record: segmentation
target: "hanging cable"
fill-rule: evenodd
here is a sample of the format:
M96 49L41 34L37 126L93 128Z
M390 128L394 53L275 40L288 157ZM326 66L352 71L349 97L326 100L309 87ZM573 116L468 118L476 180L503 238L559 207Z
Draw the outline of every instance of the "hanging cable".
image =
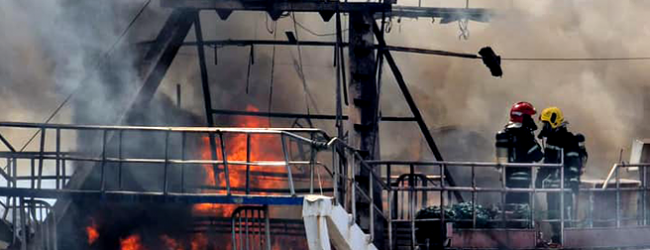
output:
M296 20L291 16L290 16L296 24L298 26L305 31L310 34L314 36L322 37L331 36L336 36L337 34L336 32L330 33L318 33L308 28L304 25ZM348 30L349 29L346 29L342 31L344 32Z
M296 38L296 44L298 52L299 75L301 79L303 85L303 89L305 96L305 100L307 108L307 114L310 114L310 107L309 103L312 102L312 105L316 113L320 113L315 100L311 94L308 88L306 78L304 72L303 62L302 57L301 51L300 40L297 28L297 21L295 17L295 12L291 12L291 17L294 22L294 30Z
M273 45L272 50L271 71L270 82L270 86L268 102L268 113L270 113L272 109L273 91L274 77L275 65L276 45ZM277 32L273 32L274 36L273 35L273 40L275 41L277 37ZM271 127L271 118L269 115L268 119L269 127ZM274 22L274 30L277 29L277 22Z
M137 20L148 6L152 0L147 0L131 20L127 26L118 37L108 50L96 61L94 65L93 70L97 70L103 66L108 58L113 52ZM48 117L44 122L44 124L48 124L60 111L71 99L75 94L77 94L83 85L83 83L88 81L83 80L74 89L57 107ZM23 152L26 147L34 140L41 130L37 130L30 138L21 148L18 152Z

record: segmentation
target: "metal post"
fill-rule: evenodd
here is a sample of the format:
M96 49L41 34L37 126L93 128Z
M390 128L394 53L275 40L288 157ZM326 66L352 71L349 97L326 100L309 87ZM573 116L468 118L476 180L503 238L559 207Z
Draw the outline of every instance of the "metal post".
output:
M475 167L473 164L471 167L471 172L472 192L472 228L476 228L476 217L477 219L476 210L476 186L475 171Z
M251 210L247 209L245 210L243 210L245 215L245 240L246 250L250 250L250 246L249 229L249 221L250 215L249 217L249 212L253 212Z
M238 226L239 226L238 235L237 233L239 240L239 249L242 250L244 249L243 235L242 230L243 232L242 220L242 216L241 211L245 211L246 210L241 210L237 212L239 221Z
M441 189L440 194L440 209L441 213L440 220L440 224L442 237L441 238L446 236L445 213L444 205L445 203L444 194L445 186L445 180L447 180L445 176L446 171L444 163L439 165L440 169L440 174L441 178L440 185ZM442 246L442 249L444 249L444 246ZM414 234L413 237L415 237Z
M28 236L29 234L27 228L27 220L25 210L24 202L24 198L22 196L19 200L20 205L19 206L20 212L20 216L21 224L20 222L21 228L21 233L20 235L22 239L21 242L21 250L27 250L28 240Z
M219 136L222 155L222 156L224 168L224 176L226 185L227 195L231 195L230 179L228 163L227 156L223 133L221 132L220 131ZM215 186L216 186L220 185L216 182L217 180L216 178L215 180ZM214 174L218 176L217 173ZM216 167L215 170L216 171Z
M181 158L183 162L185 161L185 157L186 139L186 132L182 132L181 145ZM181 163L181 192L184 193L185 193L185 189L184 185L185 179L185 166L187 166L183 163Z
M393 221L392 214L392 206L391 202L392 196L392 190L391 186L388 186L387 205L388 203L388 236L389 246L389 250L393 250L392 233L392 219Z
M560 244L564 245L564 209L565 211L564 202L564 154L564 150L561 150L562 154L562 165L560 168Z
M45 141L46 137L45 136L46 130L45 128L41 128L40 148L39 151L39 160L38 179L38 184L37 182L38 189L41 189L42 185L42 180L44 157L45 145Z
M309 163L310 171L310 194L313 194L314 192L314 182L315 162L315 153L314 146L312 145L310 145L310 165ZM312 132L310 135L310 138L313 142L314 140L314 135ZM297 142L300 143L302 142Z
M232 214L231 216L231 220L232 238L232 248L233 250L237 250L237 245L236 228L237 224L236 223L236 218L237 214Z
M251 140L250 135L248 132L246 135L246 181L245 185L246 190L246 194L250 194L250 174L251 150Z
M60 146L61 135L61 131L57 127L56 132L56 158L55 162L56 166L56 189L60 189L62 187L61 182L60 173L61 175L60 164L60 151L61 145Z
M30 181L31 185L31 189L35 189L36 185L35 180L36 175L35 164L35 159L33 158L30 159L31 167L31 176Z
M648 194L648 180L646 176L648 167L648 165L644 165L642 166L643 170L643 195L640 197L643 197L643 206L642 204L643 212L643 221L642 225L644 226L648 224L648 215L647 198L649 197L645 196Z
M507 229L506 216L506 206L507 208L506 199L506 191L507 193L506 179L507 165L503 165L502 167L501 178L501 188L502 188L500 193L501 197L501 201L502 207L501 211L502 215L502 219L503 227Z
M332 148L332 156L333 176L333 184L332 182L333 188L333 195L335 203L335 204L339 204L339 197L338 193L339 193L338 187L339 179L339 167L337 154L336 149L336 143Z
M531 228L535 228L536 227L535 222L535 203L536 191L536 187L534 182L531 183L532 189L532 195L531 193L529 199L531 206L530 204L531 218ZM530 168L532 179L530 180L536 180L537 176L537 174L534 170L536 169L533 167L531 168ZM536 240L537 238L537 234L535 234Z
M416 198L415 191L413 184L414 184L413 180L414 168L413 164L410 164L409 167L410 171L409 172L409 197L410 201L409 202L409 215L411 230L411 250L412 250L416 249L417 245L415 234L415 202ZM441 209L442 213L444 213L444 209L442 209L442 203L441 205Z
M58 250L58 241L57 222L56 217L57 219L54 209L50 209L50 214L53 226L52 227L52 231L53 239L52 237L53 245L53 250Z
M271 246L272 246L271 242L270 231L270 217L268 205L264 205L265 223L265 230L266 242L267 250L271 250Z
M347 164L350 166L351 172L348 173L352 173L348 178L352 179L351 180L350 184L351 200L350 205L351 203L352 217L352 221L349 222L350 225L356 223L357 216L356 209L356 176L354 173L356 173L356 156L353 152L352 156L351 160L352 160L351 164Z
M107 130L103 130L102 143L102 155L101 170L101 174L100 179L101 177L100 185L100 189L102 192L102 194L105 190L105 173L106 153L107 134Z
M168 192L168 174L169 156L169 152L168 154L170 132L168 129L165 133L165 140L164 155L165 159L164 168L163 193L166 195Z
M290 159L289 160L289 155L287 149L286 142L284 134L280 134L281 138L282 149L284 154L285 165L287 169L288 182L291 196L296 196L293 180L292 178L291 167L289 163Z
M123 163L122 154L123 134L123 130L119 130L118 135L118 156L119 160L118 165L118 190L121 190L122 188L122 161Z
M619 167L617 166L615 170L616 184L616 227L619 228L621 223L620 222L621 217L620 212L621 207L620 206L620 182Z
M196 11L195 16L194 24L195 34L197 42L197 54L198 52L200 70L202 87L204 100L204 106L206 114L207 125L211 127L215 126L212 111L212 105L210 89L208 76L207 67L205 63L205 56L204 45L201 27L200 16L200 11ZM215 142L215 137L213 133L208 133L211 150L212 160L216 160L217 157L216 152L217 146ZM215 184L219 183L218 166L217 164L213 164L213 173L215 181ZM226 180L228 190L229 188L229 180ZM227 194L230 194L229 190Z

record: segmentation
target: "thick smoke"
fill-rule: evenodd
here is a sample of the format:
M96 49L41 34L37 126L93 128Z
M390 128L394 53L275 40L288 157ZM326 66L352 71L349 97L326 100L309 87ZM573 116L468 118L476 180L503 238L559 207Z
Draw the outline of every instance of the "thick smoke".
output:
M511 104L523 100L532 102L539 111L548 106L559 106L570 123L569 129L586 135L590 158L588 174L602 178L602 173L618 160L620 149L628 149L633 138L648 136L643 129L644 117L643 100L647 92L645 61L527 62L505 60L501 63L505 73L503 78L493 78L480 61L428 56L420 56L401 54L396 61L402 65L417 65L417 67L401 67L429 123L433 127L453 125L472 131L478 131L490 140L507 121L508 110ZM630 1L543 1L515 1L505 6L487 4L481 7L496 7L499 14L488 24L470 23L470 38L466 41L458 39L459 30L455 24L442 26L423 20L402 20L400 25L393 19L393 30L389 35L389 43L473 53L483 46L491 46L505 58L514 57L550 57L554 58L573 57L601 58L606 57L639 57L650 53L643 45L649 31L634 23L643 19L649 6L646 2ZM447 153L465 146L443 148ZM492 148L475 150L492 152ZM623 160L630 154L626 151ZM392 98L384 96L384 100Z

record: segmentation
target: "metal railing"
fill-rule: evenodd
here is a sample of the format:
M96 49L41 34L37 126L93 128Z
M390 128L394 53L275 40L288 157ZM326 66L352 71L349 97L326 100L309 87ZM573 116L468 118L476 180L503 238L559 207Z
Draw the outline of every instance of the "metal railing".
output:
M272 246L271 241L270 222L269 217L268 206L241 206L234 210L231 216L232 242L233 250L238 250L263 249L270 250Z
M534 168L553 168L560 169L560 179L564 179L563 164L543 164L509 163L504 164L477 162L439 162L433 161L427 162L391 161L369 161L365 163L375 168L382 167L386 177L386 181L383 185L390 204L391 200L395 193L402 192L407 192L409 198L406 206L409 214L414 215L404 219L400 219L394 216L393 206L388 206L388 230L388 240L390 249L394 248L394 223L409 223L411 241L410 249L417 249L422 242L418 243L416 238L417 224L424 222L438 222L441 228L440 232L444 238L447 220L443 211L445 206L452 201L446 201L446 192L457 191L465 193L471 193L472 219L465 222L471 222L473 228L476 228L477 218L477 194L482 193L498 193L501 198L501 204L505 204L505 197L507 193L528 193L532 196L537 193L559 193L561 198L561 204L564 200L564 193L570 191L564 188L564 184L562 181L559 188L538 188L533 185L528 188L510 188L505 185L505 177L506 169L512 167L536 169ZM445 168L470 168L470 178L471 184L467 186L449 186L443 180L438 186L411 185L407 186L398 186L392 185L394 172L399 172L414 176L420 173L434 173L439 174L441 179L444 180ZM440 218L417 219L415 215L419 210L426 207L417 205L416 193L436 193L439 199L437 205L441 207ZM488 186L478 186L476 168L493 170L495 175L500 175L501 182L498 187ZM501 217L490 222L500 223L505 226L509 222L529 222L532 226L536 222L533 208L529 217L524 219L509 219L506 213L506 209L502 208L500 211ZM559 222L562 231L564 228L565 215L562 208L559 220L538 220L545 222ZM534 205L534 198L530 202ZM559 205L564 208L564 203Z
M322 130L306 128L302 129L290 128L215 128L167 127L99 126L66 125L21 123L0 123L0 128L35 129L40 131L39 150L19 153L14 150L0 151L0 159L6 159L7 165L6 171L1 171L8 188L13 188L17 192L0 191L4 195L15 196L36 195L43 194L44 198L53 198L51 193L34 193L25 191L44 190L73 191L77 193L98 194L134 192L139 190L124 186L125 169L133 171L148 166L154 166L153 172L158 173L147 178L157 177L157 186L148 191L164 195L202 193L207 193L226 190L224 195L264 193L284 193L294 196L298 193L314 192L314 170L325 165L316 161L317 155L323 147L328 137ZM284 170L269 174L265 172L256 173L285 179L288 189L270 190L257 190L250 185L255 174L252 168L260 170L280 167ZM207 165L213 168L214 182L211 187L188 187L186 181L187 168ZM275 145L268 146L280 148L264 159L255 159L250 155L256 155L251 146L251 140L263 137ZM75 142L63 141L60 134L71 131L79 136L95 136L94 145L85 145L74 151L63 151L62 146L73 149ZM295 175L291 170L296 167L309 169L307 173L297 174L301 178L308 178L309 190L297 190L293 179ZM233 168L245 169L245 184L238 187L231 185L231 173ZM245 159L232 159L230 142L239 139L239 143L244 141L243 152L236 152L245 155ZM75 181L76 176L83 177L78 171L88 171L84 177L92 174L96 180L96 185L69 185L71 181L85 182L87 178ZM206 149L207 145L196 145L204 142L206 137L215 139L217 147ZM205 157L195 152L201 150L209 152L211 156ZM49 133L56 135L54 141L47 141ZM8 148L13 149L8 140L2 140ZM295 150L300 147L308 147L307 152ZM133 151L139 152L144 156L133 156ZM181 177L174 179L172 171ZM134 143L139 143L140 147L129 146ZM171 182L176 185L176 189L172 191ZM192 138L195 145L187 145ZM49 152L46 148L56 148ZM106 177L111 173L113 178ZM32 170L25 174L26 169ZM221 173L223 181L219 180ZM305 159L294 159L300 157Z

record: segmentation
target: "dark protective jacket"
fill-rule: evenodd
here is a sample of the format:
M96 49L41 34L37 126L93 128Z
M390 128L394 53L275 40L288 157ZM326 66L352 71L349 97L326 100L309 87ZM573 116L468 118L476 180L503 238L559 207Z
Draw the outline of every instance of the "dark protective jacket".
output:
M530 163L539 161L542 159L543 155L541 148L538 144L532 129L524 126L518 123L511 123L507 125L505 129L497 133L496 138L496 147L507 148L508 150L508 162L515 163ZM508 167L506 173L506 180L518 180L531 182L531 168L517 167Z
M577 189L580 183L580 177L584 163L588 156L585 144L585 137L581 134L575 135L567 130L565 125L552 132L548 133L544 148L544 163L560 163L562 160L562 152L564 152L564 174L565 186L568 188ZM539 172L536 182L536 187L559 187L559 173L558 169L548 168L542 168Z

